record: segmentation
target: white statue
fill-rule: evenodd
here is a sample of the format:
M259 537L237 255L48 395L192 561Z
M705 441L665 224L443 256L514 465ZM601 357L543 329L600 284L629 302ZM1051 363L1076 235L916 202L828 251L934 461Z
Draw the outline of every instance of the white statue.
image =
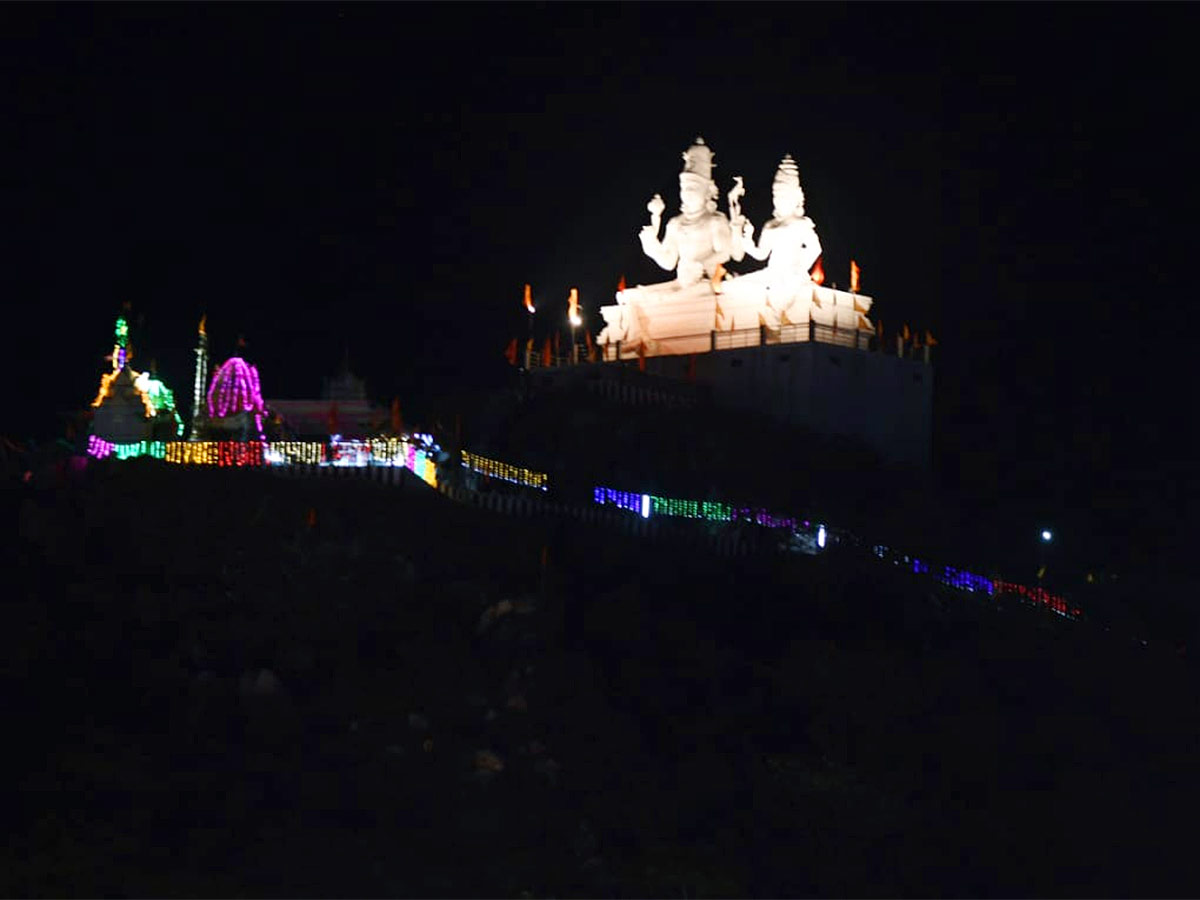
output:
M615 304L600 307L605 326L599 337L607 358L702 353L714 348L756 345L760 342L807 340L809 335L857 347L861 332L874 330L867 316L873 300L854 291L842 292L814 284L810 272L823 252L813 221L805 215L805 199L795 161L786 154L778 167L772 186L774 213L755 241L755 227L742 215L743 181L737 176L728 194L729 218L717 210L718 189L712 178L713 153L699 137L683 155L684 167L680 175L680 213L668 221L660 239L665 202L657 193L648 204L650 222L638 233L644 252L662 268L676 271L674 280L619 290ZM722 265L730 260L739 261L747 256L767 263L761 270L729 278ZM807 326L811 322L824 327L819 334L807 327L781 329L781 326Z
M763 226L758 243L754 242L754 226L740 214L740 205L734 215L732 257L736 260L748 255L757 260L767 260L767 269L736 280L734 293L742 293L756 286L765 286L768 292L764 317L771 320L786 312L791 322L807 321L808 303L811 297L811 280L809 272L821 254L822 248L812 220L805 215L805 199L795 162L789 153L781 161L774 179L772 191L774 217ZM730 194L731 209L740 189L739 183ZM795 308L799 303L804 309Z
M686 287L712 277L718 265L730 260L732 237L729 220L716 209L717 187L711 176L714 155L700 136L684 154L684 167L679 177L681 213L668 221L661 242L658 233L665 205L660 195L655 194L647 206L651 216L651 222L642 228L639 236L644 252L663 269L676 270L676 279L680 287Z

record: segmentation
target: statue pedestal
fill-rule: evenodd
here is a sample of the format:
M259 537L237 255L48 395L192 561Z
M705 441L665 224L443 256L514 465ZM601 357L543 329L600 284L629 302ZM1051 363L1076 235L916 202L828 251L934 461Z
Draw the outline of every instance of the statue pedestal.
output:
M605 356L612 359L619 343L621 358L699 353L713 349L712 332L750 332L766 326L778 342L808 341L810 319L817 327L817 341L854 347L866 345L859 333L872 334L874 329L867 316L873 302L871 297L807 283L794 286L772 286L754 274L724 281L718 295L707 280L682 288L675 282L632 288L618 294L618 304L600 308L606 325L597 342L613 347ZM722 342L718 335L717 346L744 346L744 336L737 342Z
M751 275L728 279L721 284L721 293L717 301L718 311L716 327L717 331L730 331L752 329L764 325L772 329L778 329L780 322L779 310L770 303L771 289L761 277Z
M716 323L717 295L706 280L683 288L676 282L628 289L618 294L618 305L602 307L601 313L607 325L598 338L598 343L619 344L622 358L637 357L640 348L648 356L706 352L711 349L711 333Z
M822 341L856 347L862 338L856 338L856 332L873 333L874 327L867 316L874 300L867 296L813 285L810 315L813 322L822 327Z

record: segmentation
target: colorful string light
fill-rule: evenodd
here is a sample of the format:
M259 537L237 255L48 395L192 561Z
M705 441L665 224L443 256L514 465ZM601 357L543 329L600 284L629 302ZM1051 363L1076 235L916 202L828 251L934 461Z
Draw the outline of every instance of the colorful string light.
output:
M169 463L195 465L211 465L221 467L254 467L266 465L265 454L265 443L252 441L206 441L192 442L176 441L167 444L165 460Z
M167 442L145 440L127 443L111 443L93 434L89 436L86 453L97 459L104 459L112 456L122 460L146 456L158 459L164 459L166 454Z
M602 505L609 504L647 517L650 515L692 519L713 522L748 522L771 528L798 529L800 525L796 517L777 515L763 508L744 506L735 506L715 501L684 499L621 491L598 486L594 491L594 502Z
M217 418L244 412L253 413L257 433L262 437L262 417L265 412L265 406L261 392L259 376L256 367L247 363L240 357L232 357L220 366L214 374L207 396L209 417Z
M464 450L462 454L462 466L467 469L487 476L512 483L545 491L548 490L548 474L490 458Z
M171 415L175 420L177 437L183 434L183 423L176 409L173 393L158 379L145 372L140 373L129 367L129 374L142 403L147 418L155 418L161 415ZM111 358L112 367L110 372L102 374L99 390L91 405L98 409L110 395L116 379L128 362L128 325L124 317L118 317L114 330L114 346Z
M324 465L326 461L326 446L324 442L286 441L272 441L265 444L263 453L265 465Z

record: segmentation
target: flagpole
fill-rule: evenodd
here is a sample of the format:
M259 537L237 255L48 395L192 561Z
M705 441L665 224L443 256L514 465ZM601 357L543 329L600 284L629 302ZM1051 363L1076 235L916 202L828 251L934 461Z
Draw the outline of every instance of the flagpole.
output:
M524 306L527 312L528 334L525 351L525 368L527 371L530 367L533 350L534 331L534 317L536 309L532 302L531 293L531 285L527 283L524 287Z

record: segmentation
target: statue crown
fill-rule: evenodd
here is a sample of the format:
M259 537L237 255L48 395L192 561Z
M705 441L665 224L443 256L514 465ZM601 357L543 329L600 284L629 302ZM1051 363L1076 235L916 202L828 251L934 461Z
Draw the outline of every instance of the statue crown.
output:
M786 154L778 167L773 184L778 185L798 188L800 186L798 166L790 154Z
M703 138L698 136L691 146L682 155L685 164L681 174L693 174L710 181L712 175L714 155L710 148L705 144Z

